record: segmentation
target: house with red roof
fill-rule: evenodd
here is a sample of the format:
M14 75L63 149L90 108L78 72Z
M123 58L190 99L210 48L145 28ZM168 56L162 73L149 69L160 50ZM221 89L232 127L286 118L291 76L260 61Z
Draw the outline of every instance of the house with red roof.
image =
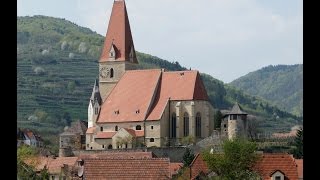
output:
M298 171L299 169L297 164L295 160L292 155L288 154L280 153L264 153L258 161L254 167L254 170L257 171L262 178L264 180L298 180Z
M116 149L139 147L151 147L153 146L158 147L179 145L181 138L188 136L193 136L197 141L209 136L213 130L213 108L209 101L207 93L199 72L195 70L176 71L170 72L163 69L155 69L141 70L137 69L138 61L136 55L127 12L124 0L114 1L103 49L99 61L99 79L95 81L88 107L88 128L86 134L86 150L93 150Z

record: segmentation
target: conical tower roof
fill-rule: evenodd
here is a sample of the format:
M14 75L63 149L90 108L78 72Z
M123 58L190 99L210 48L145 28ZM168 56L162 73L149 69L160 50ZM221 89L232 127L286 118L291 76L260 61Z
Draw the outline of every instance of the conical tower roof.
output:
M125 1L123 0L115 0L113 6L107 31L105 40L100 59L100 62L113 61L126 61L134 63L138 63L135 52L129 21L126 8ZM114 48L115 54L115 58L110 58L109 52Z

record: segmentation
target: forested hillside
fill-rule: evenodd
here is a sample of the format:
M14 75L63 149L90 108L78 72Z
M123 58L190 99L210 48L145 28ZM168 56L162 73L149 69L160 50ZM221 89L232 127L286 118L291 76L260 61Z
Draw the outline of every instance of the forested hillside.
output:
M98 74L98 65L97 61L100 55L100 51L104 41L104 37L94 32L87 28L81 27L69 21L57 18L42 16L35 16L31 17L17 17L17 120L18 126L32 128L45 135L51 135L51 138L62 131L65 126L70 125L70 122L78 119L87 120L87 111L88 101L91 94L93 83ZM301 122L301 118L295 116L284 111L281 111L261 98L254 97L241 91L229 86L207 74L202 74L202 78L206 87L211 102L216 109L228 109L237 101L241 104L245 111L258 115L264 120L260 125L267 131L278 131L289 130L294 125ZM168 70L186 70L185 67L180 66L179 62L171 62L157 57L142 53L137 52L137 57L139 61L139 68L143 69L150 68L164 68Z
M230 84L252 95L256 95L264 98L276 105L280 108L284 110L292 113L296 115L301 116L303 112L303 64L298 64L294 65L279 65L273 66L271 65L250 73L233 81Z

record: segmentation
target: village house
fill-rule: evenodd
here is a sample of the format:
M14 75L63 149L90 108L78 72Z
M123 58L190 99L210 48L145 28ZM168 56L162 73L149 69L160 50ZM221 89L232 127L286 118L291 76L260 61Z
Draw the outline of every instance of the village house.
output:
M29 129L27 129L21 130L19 127L17 130L17 147L21 146L22 144L31 146L36 147L43 147L43 140L38 134L33 131Z
M136 70L138 64L125 3L123 0L115 1L114 2L104 44L99 61L99 80L95 80L92 94L89 101L88 110L88 129L86 133L86 150L93 150L118 149L124 148L145 147L156 147L175 146L180 145L181 139L185 137L193 137L197 141L209 136L212 133L214 120L213 117L214 110L209 101L207 93L199 72L195 70L178 71L168 72L162 69Z
M252 169L254 171L258 173L262 180L294 180L303 179L303 161L294 159L292 155L283 153L265 153L258 155L260 157ZM202 176L206 177L209 176L213 176L217 175L214 172L210 171L205 161L202 159L201 154L197 154L193 161L190 165L186 170L183 177L187 179L196 179Z

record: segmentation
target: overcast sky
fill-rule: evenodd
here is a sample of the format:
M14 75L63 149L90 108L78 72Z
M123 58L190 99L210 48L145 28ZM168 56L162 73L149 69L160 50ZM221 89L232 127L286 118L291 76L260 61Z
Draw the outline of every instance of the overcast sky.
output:
M169 61L178 61L182 66L199 70L227 83L248 73L268 65L287 64L303 64L303 4L302 0L125 0L136 50L156 56ZM113 0L17 0L17 16L43 15L64 18L82 26L87 27L100 34L105 36L112 8Z

